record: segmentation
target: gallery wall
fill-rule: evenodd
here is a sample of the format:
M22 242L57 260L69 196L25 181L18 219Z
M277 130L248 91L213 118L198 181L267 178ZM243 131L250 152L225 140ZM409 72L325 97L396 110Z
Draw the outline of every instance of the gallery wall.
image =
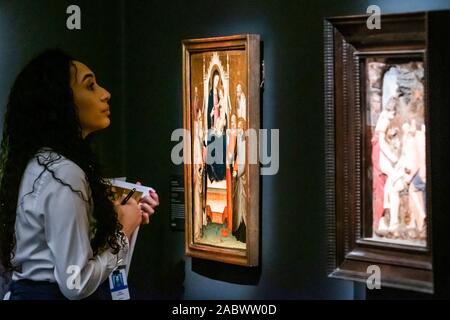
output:
M60 46L87 63L95 72L99 80L112 94L112 127L96 136L95 146L107 168L106 175L127 176L131 180L138 180L155 188L160 196L161 204L150 225L141 229L131 268L129 283L134 298L234 299L357 299L366 297L365 287L350 282L326 278L325 198L324 193L323 44L323 17L364 13L369 5L378 4L384 13L444 9L450 9L449 1L347 1L255 1L233 0L218 2L196 0L188 1L75 1L82 8L82 30L70 31L65 28L66 9L73 1L40 1L0 1L0 110L3 115L8 92L15 76L29 59L44 48ZM169 229L169 183L172 175L182 174L184 168L171 164L170 152L175 143L170 140L172 130L182 127L182 76L181 43L183 39L239 34L256 33L262 37L266 79L261 110L262 128L280 129L280 164L278 175L261 177L261 263L259 268L246 268L189 258L184 255L184 232ZM381 294L367 293L367 297L377 297L388 294L397 297L412 296L409 292L384 290Z
M324 17L364 13L370 4L378 4L384 13L443 9L450 7L447 1L270 1L231 1L218 2L206 1L126 1L126 64L127 102L140 116L128 113L128 141L139 141L143 144L128 144L127 154L141 156L128 158L127 171L131 176L143 179L159 190L161 206L150 227L141 233L130 281L134 286L137 297L182 297L188 299L342 299L365 298L364 287L349 282L326 278L326 249L324 191L324 163L323 74L322 25ZM172 130L182 127L182 68L181 41L185 39L239 34L254 33L260 34L263 41L266 80L261 111L262 128L280 128L280 169L276 176L263 176L261 182L261 232L261 266L255 270L184 257L184 232L169 230L169 181L172 174L182 174L182 166L171 165L170 152L175 143L170 141ZM396 297L408 297L413 293L383 290ZM381 295L369 292L366 296L375 298ZM142 166L142 161L149 164L146 171Z
M49 0L29 1L2 1L0 3L0 109L2 118L10 89L15 78L28 61L45 49L58 47L66 51L75 58L84 62L94 71L100 83L112 93L112 124L110 129L101 133L96 137L95 146L106 166L106 174L122 174L125 158L123 150L125 145L124 126L122 111L124 102L123 62L123 31L124 21L122 17L124 3L120 1L53 1ZM66 21L69 16L66 12L68 5L77 4L81 10L81 30L69 30L66 26Z

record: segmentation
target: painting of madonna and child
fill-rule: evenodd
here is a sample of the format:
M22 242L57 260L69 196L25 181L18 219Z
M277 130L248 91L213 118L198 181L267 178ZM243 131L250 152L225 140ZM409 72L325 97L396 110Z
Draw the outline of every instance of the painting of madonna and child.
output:
M248 204L248 177L246 166L246 146L247 140L245 133L247 126L247 87L246 55L244 51L236 50L196 53L191 55L191 136L193 164L192 182L193 212L193 241L197 244L236 249L246 249L246 232Z
M424 88L424 68L422 60L418 59L403 60L384 58L370 58L365 65L366 69L366 134L366 172L369 182L366 187L371 201L372 232L370 238L378 241L408 245L426 246L427 236L426 181L426 134Z

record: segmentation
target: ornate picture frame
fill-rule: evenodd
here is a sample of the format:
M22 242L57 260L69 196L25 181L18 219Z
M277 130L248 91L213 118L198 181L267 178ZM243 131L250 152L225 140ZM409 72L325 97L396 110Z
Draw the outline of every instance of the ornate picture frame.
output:
M259 165L250 161L252 152L257 150L256 141L252 141L247 133L252 130L258 130L260 121L260 35L238 35L233 36L184 40L182 44L183 64L183 109L184 127L190 139L184 139L185 162L184 168L185 180L185 246L186 254L193 257L246 266L258 266L259 259Z
M430 88L430 73L439 77L435 64L430 55L436 53L429 47L436 42L443 16L438 13L420 13L381 15L381 29L370 30L366 24L368 15L330 18L324 20L326 189L326 205L328 244L328 272L330 277L366 282L373 270L378 270L381 286L431 293L435 291L435 274L436 248L435 237L445 237L440 229L449 222L442 212L436 212L436 203L432 201L432 193L439 192L441 178L436 176L439 167L431 153L439 139L431 120L444 106L439 101L430 99L430 92L439 88ZM436 221L444 222L440 227L436 227Z

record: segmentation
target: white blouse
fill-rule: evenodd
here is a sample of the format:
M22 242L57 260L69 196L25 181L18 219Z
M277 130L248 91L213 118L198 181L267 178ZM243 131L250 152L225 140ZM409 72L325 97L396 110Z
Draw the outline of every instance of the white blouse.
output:
M49 167L53 171L55 176L82 194L75 192L55 179L34 157L28 164L24 172L20 185L15 226L16 238L16 245L13 265L18 266L19 271L13 271L12 280L27 279L37 281L45 281L56 282L64 296L70 299L82 299L92 294L108 276L125 258L129 248L128 241L115 256L109 249L95 256L90 245L91 231L90 224L93 208L92 202L86 202L90 197L90 189L84 171L73 162L63 157L53 162ZM41 163L61 157L57 154L46 150L38 154Z

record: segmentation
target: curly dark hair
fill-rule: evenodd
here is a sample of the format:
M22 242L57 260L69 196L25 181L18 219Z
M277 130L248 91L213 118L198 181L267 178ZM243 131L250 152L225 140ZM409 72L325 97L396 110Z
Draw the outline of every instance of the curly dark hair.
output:
M94 205L92 229L94 233L90 244L95 255L109 247L116 253L124 242L124 234L120 231L122 227L111 201L111 190L100 174L100 168L90 145L90 136L83 139L79 119L70 84L72 67L76 71L75 60L59 49L51 49L40 54L24 67L16 79L11 89L5 115L0 155L0 260L7 272L14 269L12 263L15 245L15 225L19 188L24 170L31 159L36 158L43 167L42 173L48 171L65 187L70 187L73 192L80 192L56 177L49 165L59 158L49 157L42 162L42 156L38 156L39 149L50 148L53 152L74 162L84 171L91 190L91 199L83 199L87 201L92 200Z

